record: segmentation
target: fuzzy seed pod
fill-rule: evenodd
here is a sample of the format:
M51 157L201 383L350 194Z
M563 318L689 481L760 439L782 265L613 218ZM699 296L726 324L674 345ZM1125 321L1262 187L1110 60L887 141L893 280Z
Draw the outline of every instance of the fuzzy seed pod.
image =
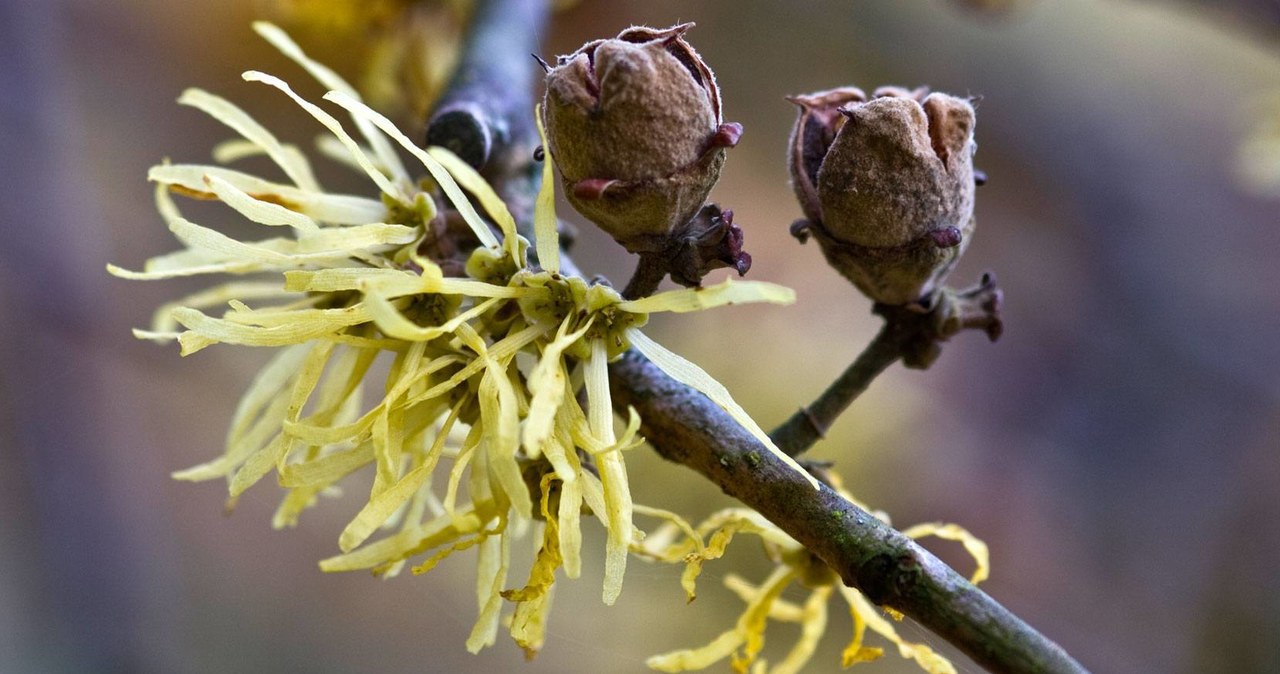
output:
M869 99L860 89L849 87L788 98L801 109L791 137L790 160L793 187L807 220L793 225L793 233L803 240L813 234L829 263L869 297L883 305L902 305L926 298L936 289L967 246L974 224L974 110L966 100L921 89L881 88Z
M559 168L566 197L577 210L633 252L652 252L663 248L668 233L688 222L699 210L720 174L727 148L736 145L742 126L722 123L719 91L712 72L682 36L694 24L684 24L661 30L634 26L615 38L589 42L572 54L561 56L547 75L544 111L549 149Z

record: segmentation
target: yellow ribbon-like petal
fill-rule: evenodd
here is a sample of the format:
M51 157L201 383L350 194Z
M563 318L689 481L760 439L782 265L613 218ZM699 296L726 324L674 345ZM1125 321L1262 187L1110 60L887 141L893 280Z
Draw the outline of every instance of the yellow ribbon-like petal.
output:
M612 605L619 595L625 570L632 526L632 504L621 452L608 452L598 456L598 467L606 501L606 516L609 527L606 545L606 562L603 600L606 605ZM602 339L592 340L591 355L585 366L589 418L592 433L603 445L613 445L616 441L613 426L613 414L607 369L607 349Z
M223 98L197 88L185 90L178 100L179 104L195 107L235 130L249 142L260 149L275 162L296 185L303 190L321 191L309 164L303 155L286 151L284 146L269 131L236 105Z
M312 59L282 30L269 22L259 21L253 24L254 30L287 57L302 67L326 88L342 92L357 100L361 99L356 89L330 68ZM391 145L373 126L366 121L357 117L354 120L358 129L365 138L379 162L395 180L406 184L410 182L410 178L403 164Z
M536 249L539 263L544 270L553 274L558 274L560 270L558 225L554 202L554 160L547 142L540 105L535 107L535 119L544 154L541 184L535 203L534 222L534 232Z
M795 302L795 293L792 289L772 283L748 281L734 281L727 277L723 282L710 286L667 291L639 299L621 302L617 308L632 313L651 313L665 311L680 313L693 312L728 305L762 302L787 305Z
M938 522L918 524L903 531L904 535L916 539L928 536L934 536L945 539L960 542L976 563L976 567L970 579L975 585L988 578L990 573L990 563L988 547L986 543L958 525Z
M449 172L462 188L471 193L499 227L503 234L506 247L510 256L518 265L524 263L520 258L519 242L514 219L506 205L489 184L478 172L455 154L442 147L429 147L426 152L436 160Z
M701 368L680 356L666 349L636 329L629 329L626 334L633 347L674 379L701 392L723 409L784 463L803 476L817 489L821 489L821 483L804 469L791 457L777 448L770 438L734 399L724 386L714 379Z
M331 101L348 110L354 117L368 120L420 161L468 224L484 246L497 249L498 244L497 240L490 229L480 218L474 207L462 192L456 181L438 161L411 141L389 120L349 94L338 91L332 91L325 95L325 99Z

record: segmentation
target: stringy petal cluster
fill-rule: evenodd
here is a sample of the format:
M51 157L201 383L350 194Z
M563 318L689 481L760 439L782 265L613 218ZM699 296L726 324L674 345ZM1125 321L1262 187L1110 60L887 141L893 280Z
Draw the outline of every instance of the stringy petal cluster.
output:
M642 441L634 409L617 432L606 364L633 346L676 379L705 393L796 469L721 385L699 367L657 344L641 331L650 313L694 311L745 302L791 303L793 291L770 283L730 282L627 301L611 288L560 272L550 156L534 216L539 268L527 262L528 248L504 202L472 168L442 147L419 148L333 71L312 59L278 27L258 22L257 32L327 89L324 106L308 100L277 76L250 70L242 78L273 89L326 130L318 151L360 172L374 185L369 194L338 194L322 188L305 153L279 139L232 102L200 89L186 91L178 101L206 112L239 136L214 148L215 165L162 163L150 169L158 211L182 249L150 259L139 272L108 266L117 277L146 280L217 274L235 278L161 307L140 338L178 343L184 356L218 343L279 349L253 381L235 410L222 456L174 474L179 480L227 480L230 508L244 491L272 472L285 491L272 525L288 528L323 497L340 495L338 482L357 472L369 478L357 490L365 504L339 535L340 554L319 562L324 571L366 570L390 578L406 567L423 574L456 552L476 548L478 618L466 646L474 652L492 643L510 604L509 634L531 655L542 646L556 576L578 577L582 566L582 518L594 518L607 530L603 600L611 605L620 593L629 551L642 545L623 457ZM184 216L175 196L219 202L244 219L264 227L262 237L242 241ZM432 256L445 219L462 220L473 245L462 274L448 273L445 261ZM521 539L533 541L533 565L524 583L508 579L513 546ZM269 157L283 176L268 180L232 167L251 155Z

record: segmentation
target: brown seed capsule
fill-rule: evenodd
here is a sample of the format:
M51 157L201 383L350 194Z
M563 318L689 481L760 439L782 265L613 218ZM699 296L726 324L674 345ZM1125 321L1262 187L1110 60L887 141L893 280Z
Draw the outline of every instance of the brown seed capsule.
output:
M810 234L817 239L829 263L874 301L890 305L913 303L931 294L964 251L973 228L974 174L972 165L974 110L967 101L947 95L892 87L879 88L869 100L861 90L849 87L789 98L801 108L791 139L790 160L793 187L808 221L794 226L792 231L803 240Z
M633 26L614 39L591 41L572 54L561 57L547 75L544 111L549 148L558 166L567 198L577 210L633 252L661 250L668 232L688 222L699 210L717 179L725 158L725 149L737 143L742 126L722 123L719 94L712 72L682 36L693 24L684 24L661 30Z

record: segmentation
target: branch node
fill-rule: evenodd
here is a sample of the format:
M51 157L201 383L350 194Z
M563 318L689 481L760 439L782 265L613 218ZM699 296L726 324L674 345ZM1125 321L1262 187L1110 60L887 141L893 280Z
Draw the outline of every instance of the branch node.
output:
M809 423L819 439L825 439L829 426L821 421L810 409L807 405L800 409L800 412Z

